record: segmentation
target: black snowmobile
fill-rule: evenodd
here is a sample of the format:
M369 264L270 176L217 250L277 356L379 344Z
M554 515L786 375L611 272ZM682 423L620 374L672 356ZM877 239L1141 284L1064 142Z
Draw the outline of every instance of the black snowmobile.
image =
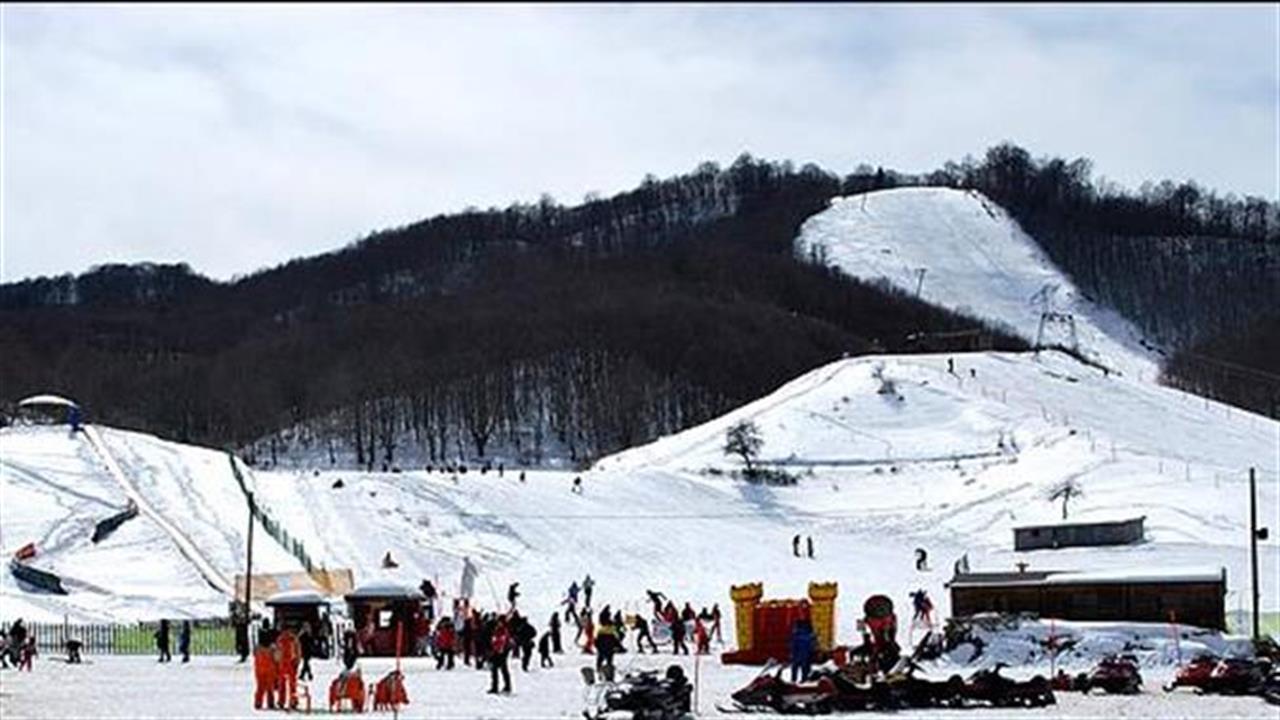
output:
M656 669L629 673L618 683L606 691L594 712L584 711L586 720L600 720L629 717L633 720L676 720L690 715L692 706L692 687L679 665L670 665L662 675Z

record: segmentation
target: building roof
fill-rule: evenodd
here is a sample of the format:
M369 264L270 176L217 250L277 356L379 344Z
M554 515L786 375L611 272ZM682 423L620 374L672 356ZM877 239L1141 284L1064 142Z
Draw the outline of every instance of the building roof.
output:
M425 599L421 592L414 588L388 581L378 581L359 586L344 597L348 600L361 599L392 598L415 599Z
M326 605L330 602L319 593L308 590L296 590L276 593L266 600L266 605L270 606L279 605Z
M1039 524L1015 527L1014 532L1035 529L1044 529L1075 528L1109 526L1138 522L1143 522L1146 516L1137 516L1139 517L1099 520L1091 521L1059 522L1039 523Z
M61 396L50 394L43 394L28 397L16 403L20 407L24 407L48 405L52 405L68 407L78 407L78 403Z
M1089 584L1158 584L1181 583L1208 583L1225 582L1225 568L1215 567L1175 568L1153 568L1086 571L1044 571L967 573L956 575L947 583L947 587L1002 587Z

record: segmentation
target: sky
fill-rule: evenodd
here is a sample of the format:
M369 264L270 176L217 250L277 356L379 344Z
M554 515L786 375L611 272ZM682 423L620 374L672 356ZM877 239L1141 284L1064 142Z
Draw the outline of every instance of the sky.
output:
M655 5L471 6L53 6L0 4L0 281L80 271L104 262L185 262L204 275L226 279L343 246L374 231L453 211L536 201L544 192L569 205L591 192L608 194L636 186L648 173L663 177L689 171L707 159L726 165L743 152L848 173L861 162L912 172L930 170L1008 139L1039 156L1089 157L1098 175L1135 189L1143 180L1190 179L1221 192L1279 197L1280 6Z

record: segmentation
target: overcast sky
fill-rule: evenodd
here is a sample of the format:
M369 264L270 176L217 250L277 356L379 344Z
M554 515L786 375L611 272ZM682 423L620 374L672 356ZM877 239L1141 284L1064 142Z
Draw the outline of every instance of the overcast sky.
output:
M1098 174L1135 188L1143 179L1192 179L1221 191L1276 198L1280 16L1274 4L1237 7L662 6L572 7L190 7L4 6L0 160L3 165L1 279L83 271L100 262L185 261L201 273L226 278L341 246L371 231L466 207L503 206L549 193L562 203L578 202L586 191L610 193L637 185L647 172L668 177L711 159L726 165L744 150L765 158L811 161L843 174L862 161L911 172L932 169L1007 138L1039 155L1090 156Z

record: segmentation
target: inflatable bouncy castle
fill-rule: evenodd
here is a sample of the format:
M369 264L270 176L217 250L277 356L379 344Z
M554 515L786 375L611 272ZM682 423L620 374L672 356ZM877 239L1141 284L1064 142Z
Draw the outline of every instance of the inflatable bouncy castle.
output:
M722 654L722 663L730 664L763 665L771 659L783 662L788 661L790 652L790 635L795 621L803 619L811 623L818 641L819 653L829 652L833 647L835 635L835 602L838 592L836 583L809 583L807 599L763 600L763 586L760 582L731 587L730 594L734 604L737 646L736 650Z

